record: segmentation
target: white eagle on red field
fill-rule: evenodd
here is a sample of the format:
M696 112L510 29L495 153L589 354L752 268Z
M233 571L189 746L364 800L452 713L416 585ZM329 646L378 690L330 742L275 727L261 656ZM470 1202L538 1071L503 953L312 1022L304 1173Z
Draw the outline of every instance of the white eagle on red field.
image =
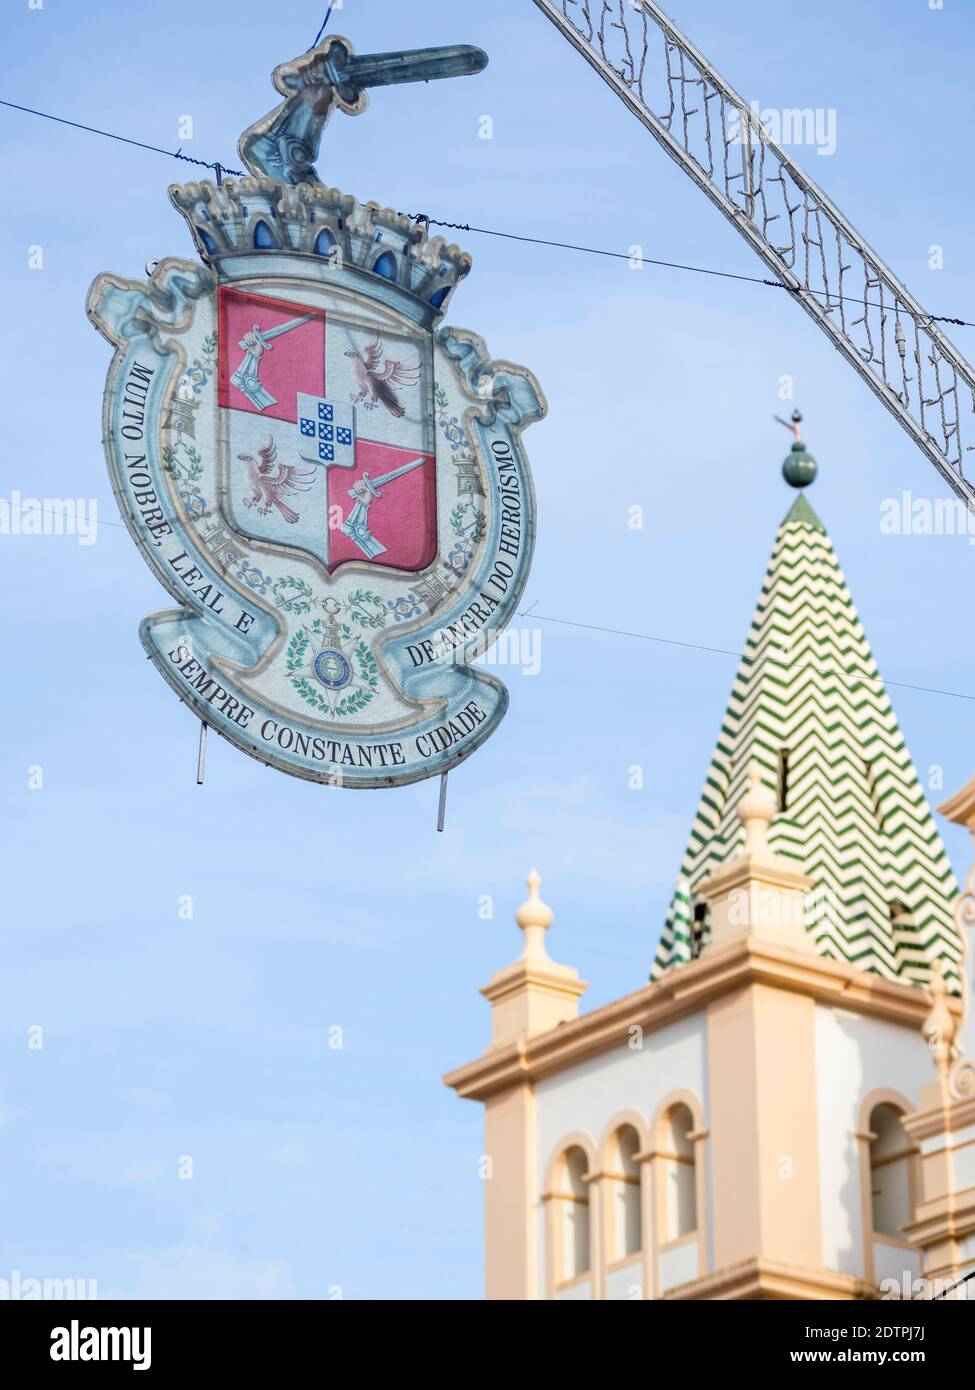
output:
M385 358L381 337L377 337L374 342L367 346L362 354L355 349L346 351L344 355L351 359L359 391L351 396L353 404L363 403L365 409L374 409L381 401L394 417L401 417L406 413L394 390L393 386L411 386L416 384L421 370L420 364L410 365L397 360Z
M305 469L278 462L275 442L272 435L264 447L260 449L258 459L248 453L239 453L237 458L245 463L253 490L252 494L244 499L244 506L257 507L260 515L268 515L272 506L278 510L286 522L293 524L299 520L299 513L281 499L281 497L309 490L313 484L315 476L314 469Z

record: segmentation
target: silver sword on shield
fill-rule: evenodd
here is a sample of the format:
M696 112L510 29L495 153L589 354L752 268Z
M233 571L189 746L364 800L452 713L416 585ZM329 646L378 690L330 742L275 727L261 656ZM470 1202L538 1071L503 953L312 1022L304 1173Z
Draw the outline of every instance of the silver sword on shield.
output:
M373 536L368 526L368 511L372 501L380 497L380 487L422 466L427 460L422 457L372 480L366 472L355 482L348 495L356 502L342 526L342 530L368 558L372 559L386 551L386 547Z
M239 347L244 350L245 355L240 365L231 377L231 383L255 405L258 410L263 410L276 403L276 399L262 385L259 378L260 361L265 351L270 350L271 340L300 326L315 318L316 314L306 314L264 331L257 324L239 341Z

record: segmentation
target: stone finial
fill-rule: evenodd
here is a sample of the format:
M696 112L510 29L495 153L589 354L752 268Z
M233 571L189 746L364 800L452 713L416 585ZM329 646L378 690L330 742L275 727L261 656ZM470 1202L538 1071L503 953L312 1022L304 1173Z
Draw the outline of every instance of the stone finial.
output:
M947 1080L954 1053L954 1040L957 1027L956 1022L947 1005L947 989L940 958L932 963L930 987L932 998L932 1007L923 1024L923 1033L931 1048L935 1065L940 1076Z
M550 907L540 899L539 892L541 879L534 867L530 872L527 881L529 897L516 912L516 921L524 933L525 937L522 959L548 959L545 945L545 934L553 919L553 913Z
M745 853L751 856L763 857L769 855L768 838L768 826L777 810L776 800L773 794L762 782L760 767L753 762L747 772L748 789L738 805L738 815L744 826L746 836Z
M588 986L580 980L576 969L550 960L545 947L545 934L553 918L552 910L539 897L540 878L534 868L527 878L529 896L515 914L517 924L524 933L523 950L518 959L494 974L481 992L490 1001L492 1008L492 1048L503 1047L515 1041L531 1038L578 1017L578 999Z
M712 936L705 952L748 942L758 947L763 943L815 955L815 943L806 928L806 896L814 885L794 861L778 856L769 845L768 828L779 807L776 796L762 781L762 768L754 761L747 770L747 788L736 807L746 835L743 847L714 868L696 887L696 894L709 905Z

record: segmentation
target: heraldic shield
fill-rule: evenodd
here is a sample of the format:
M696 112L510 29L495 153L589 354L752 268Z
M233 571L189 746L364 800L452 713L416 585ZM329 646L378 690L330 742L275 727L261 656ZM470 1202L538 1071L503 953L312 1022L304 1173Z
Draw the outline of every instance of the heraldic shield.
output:
M318 558L329 573L347 561L368 560L382 566L418 574L434 560L437 547L436 471L431 334L334 302L326 307L223 287L219 290L218 393L225 442L223 495L234 529L253 539L302 548Z
M334 76L410 55L357 59L346 41L333 37L304 58L276 69L275 83L288 99L242 137L241 150L253 176L171 187L170 198L189 224L201 261L163 260L145 283L102 274L89 291L89 315L115 348L105 396L104 428L110 475L123 518L148 563L179 605L142 621L142 642L160 672L200 719L259 760L301 777L351 787L394 785L443 772L469 756L499 724L508 696L499 678L468 663L486 650L514 611L528 574L534 538L534 496L520 431L545 411L540 391L527 370L491 361L478 336L440 325L454 288L470 267L469 256L408 218L322 186L311 166L321 129L308 130L309 112L362 109L365 94ZM431 62L475 65L477 50L430 50L411 60L419 76ZM311 153L295 161L296 129Z

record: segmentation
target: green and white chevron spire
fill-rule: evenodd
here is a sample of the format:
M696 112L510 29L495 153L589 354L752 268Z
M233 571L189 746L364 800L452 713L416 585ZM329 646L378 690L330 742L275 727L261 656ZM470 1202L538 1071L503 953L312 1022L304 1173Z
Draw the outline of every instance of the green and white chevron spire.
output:
M769 847L798 863L815 884L807 902L806 924L820 953L901 982L926 985L933 960L940 958L951 989L958 990L961 943L952 917L958 887L826 530L803 494L798 495L780 528L693 826L652 972L652 980L695 957L710 937L706 909L694 892L708 873L740 848L745 836L737 814L751 763L761 767L763 781L778 794L780 810L770 825ZM782 470L793 487L812 482L817 467L799 440L795 413L796 442Z

